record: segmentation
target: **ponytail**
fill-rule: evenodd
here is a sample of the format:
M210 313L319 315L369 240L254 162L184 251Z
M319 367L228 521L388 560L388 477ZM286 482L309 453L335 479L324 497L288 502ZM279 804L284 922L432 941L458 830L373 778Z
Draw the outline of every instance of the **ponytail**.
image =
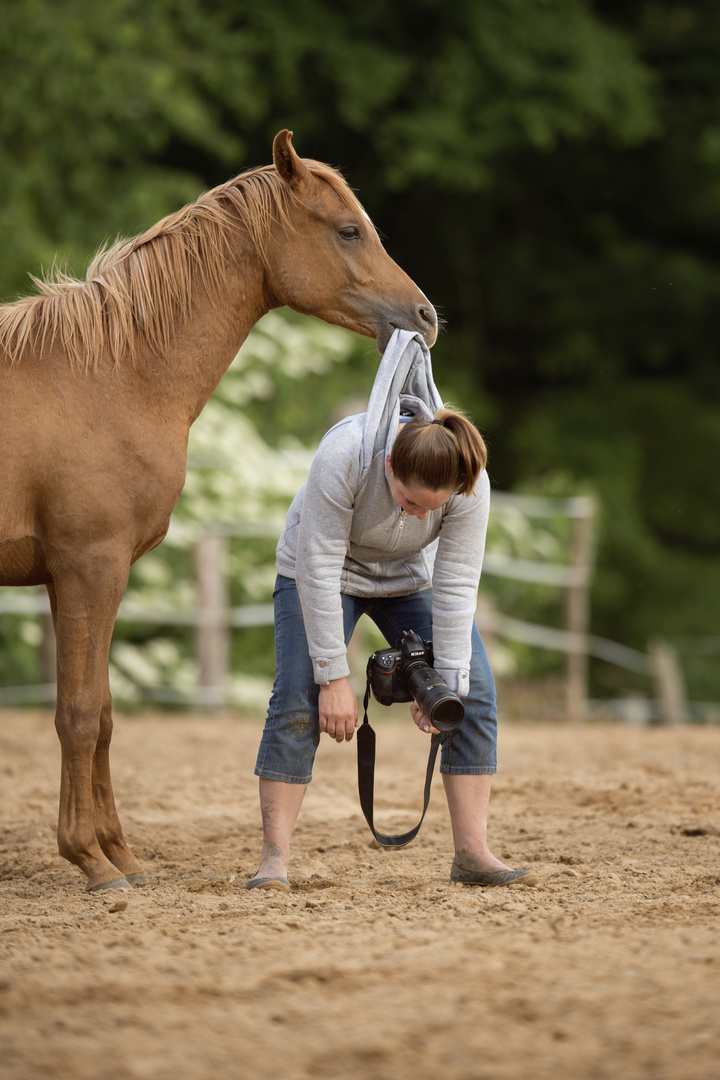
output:
M440 408L431 422L417 417L403 425L393 445L390 461L393 473L401 483L416 485L434 491L449 489L458 494L469 495L473 492L480 474L487 464L487 449L481 434L469 418L457 409Z

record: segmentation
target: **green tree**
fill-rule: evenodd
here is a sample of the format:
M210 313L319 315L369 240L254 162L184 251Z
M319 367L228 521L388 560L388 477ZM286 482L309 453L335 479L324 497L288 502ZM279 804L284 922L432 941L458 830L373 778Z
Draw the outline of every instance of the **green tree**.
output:
M433 354L442 392L468 407L489 436L493 478L500 487L570 492L589 485L599 493L604 509L594 612L596 632L641 647L653 634L718 634L720 522L711 471L719 449L717 345L720 227L720 10L712 0L463 0L369 0L364 6L341 1L160 0L149 6L136 0L5 0L0 32L0 293L8 299L27 288L26 274L65 256L78 271L103 238L135 232L243 167L267 162L274 132L290 126L301 154L340 164L387 238L389 250L438 306L448 325ZM257 413L301 428L304 439L317 439L345 385L322 380L321 402L298 387L285 395L281 376L279 397ZM694 696L718 697L718 678L708 663L692 672Z

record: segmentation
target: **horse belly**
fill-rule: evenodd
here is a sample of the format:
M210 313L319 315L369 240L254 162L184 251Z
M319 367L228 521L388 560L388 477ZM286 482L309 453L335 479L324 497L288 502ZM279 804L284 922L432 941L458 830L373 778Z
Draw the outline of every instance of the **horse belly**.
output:
M53 580L46 565L41 545L35 537L29 536L11 540L0 540L0 586L22 586L48 584Z

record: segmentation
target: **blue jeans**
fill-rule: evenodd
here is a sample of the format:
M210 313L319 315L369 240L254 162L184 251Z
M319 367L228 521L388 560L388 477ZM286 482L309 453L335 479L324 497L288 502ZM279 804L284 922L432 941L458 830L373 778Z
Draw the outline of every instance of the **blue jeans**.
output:
M257 759L255 774L270 780L301 784L311 782L313 763L320 736L318 705L319 686L315 682L307 642L301 605L295 581L278 575L274 595L275 623L276 676ZM479 632L473 624L469 693L463 700L466 715L459 727L442 741L440 772L454 774L492 774L496 772L496 746L497 724L494 680ZM363 598L342 594L345 640L347 644L361 615L368 614L393 648L402 630L413 629L422 639L432 639L431 590L403 596Z

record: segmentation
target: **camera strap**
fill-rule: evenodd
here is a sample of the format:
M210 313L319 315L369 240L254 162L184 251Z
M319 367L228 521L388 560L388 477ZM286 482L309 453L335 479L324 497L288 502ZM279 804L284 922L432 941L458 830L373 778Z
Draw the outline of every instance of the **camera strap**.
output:
M442 740L442 734L432 734L425 781L423 809L421 819L415 827L402 835L388 836L380 833L375 829L373 812L376 735L368 720L367 710L370 696L370 681L368 677L364 700L364 716L362 725L357 729L358 785L361 807L367 822L378 844L382 847L399 848L407 845L417 836L429 805L432 778L437 752Z

